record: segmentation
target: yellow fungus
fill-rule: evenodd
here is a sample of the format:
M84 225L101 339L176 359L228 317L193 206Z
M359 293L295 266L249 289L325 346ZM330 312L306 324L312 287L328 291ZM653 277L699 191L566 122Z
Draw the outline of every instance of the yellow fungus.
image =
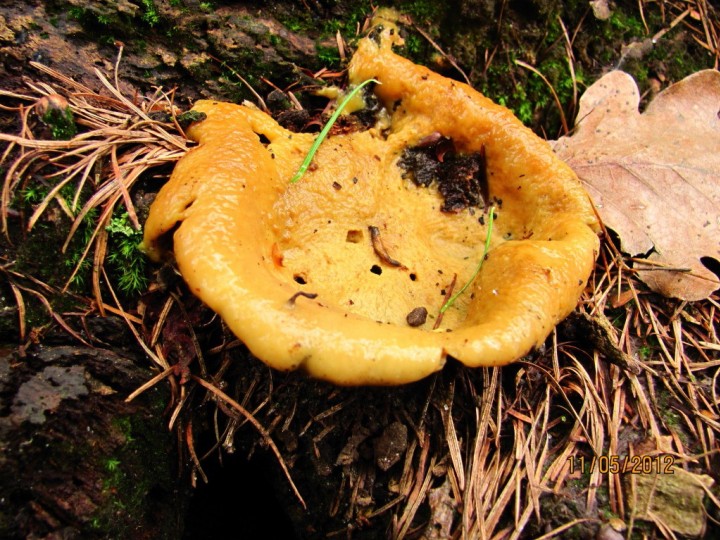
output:
M391 45L397 31L390 22L361 41L349 67L352 85L373 78L382 83L372 88L383 107L378 124L366 130L326 138L301 181L290 183L312 144L315 136L288 132L267 115L251 107L200 100L193 109L208 116L188 129L188 135L200 144L184 156L154 202L145 227L145 248L154 259L161 259L169 232L178 268L194 294L215 310L255 356L278 370L305 369L310 375L345 385L407 383L441 369L448 354L468 366L496 366L515 361L543 342L555 325L573 310L593 267L598 245L596 218L589 199L571 169L554 155L548 144L522 125L510 112L464 84L445 78L394 54ZM478 276L445 313L439 329L432 328L450 282L466 283L479 264L488 231L482 207L442 213L443 200L435 185L416 185L399 163L405 151L439 134L463 156L484 152L488 193L497 210L488 255ZM428 317L407 317L425 308Z

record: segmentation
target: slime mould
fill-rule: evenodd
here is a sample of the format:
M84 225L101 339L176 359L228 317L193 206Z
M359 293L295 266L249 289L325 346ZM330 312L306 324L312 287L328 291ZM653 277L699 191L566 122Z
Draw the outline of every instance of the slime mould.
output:
M181 159L152 206L145 228L144 247L153 259L162 259L171 244L178 267L193 293L215 310L255 356L278 370L304 369L312 376L345 385L387 385L416 381L440 369L449 355L470 367L504 365L521 357L543 342L555 325L573 310L593 267L598 247L598 224L589 199L572 170L555 156L548 145L523 126L510 112L464 84L440 76L393 53L392 46L400 39L393 23L386 20L361 41L349 67L351 85L377 78L372 91L379 104L376 124L365 130L328 136L302 179L290 184L314 141L313 134L293 133L253 107L201 100L192 109L207 116L190 127L187 134L200 144ZM489 252L478 276L445 313L437 330L432 330L451 280L467 284L483 253L487 234L486 211L491 203L497 209Z

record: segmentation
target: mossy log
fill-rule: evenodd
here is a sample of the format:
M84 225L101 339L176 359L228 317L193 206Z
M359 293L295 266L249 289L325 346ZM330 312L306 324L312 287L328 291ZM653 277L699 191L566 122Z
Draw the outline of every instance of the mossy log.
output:
M179 479L174 438L162 421L168 393L158 386L131 403L124 402L129 390L147 382L148 371L139 367L140 359L127 351L68 345L42 346L23 355L5 345L0 353L0 443L2 458L0 462L0 537L9 539L22 538L136 538L177 539L182 529L187 490Z

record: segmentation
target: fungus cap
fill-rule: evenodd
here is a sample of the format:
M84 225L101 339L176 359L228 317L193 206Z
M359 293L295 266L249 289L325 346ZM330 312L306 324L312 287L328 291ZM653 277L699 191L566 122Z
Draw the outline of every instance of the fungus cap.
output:
M192 108L208 116L190 127L188 136L200 143L179 161L169 181L159 192L146 223L144 245L150 256L158 260L165 254L163 237L172 233L174 255L181 273L193 293L217 312L257 358L280 370L304 369L312 376L345 385L398 384L418 380L442 368L448 354L470 367L503 365L518 359L543 342L555 325L573 310L591 272L597 252L597 223L590 201L571 169L555 156L548 145L520 123L508 110L495 104L465 84L442 77L393 53L390 27L381 39L363 38L349 66L353 84L372 78L382 83L372 89L383 107L376 125L368 130L329 137L320 147L307 173L297 183L290 183L314 140L313 135L289 132L264 113L251 107L201 100ZM438 134L451 140L458 155L485 155L488 198L498 208L488 255L477 278L446 312L439 328L432 329L455 275L456 291L469 280L482 256L488 228L487 207L442 213L443 199L436 187L414 184L401 164L407 150ZM424 307L429 316L417 318Z

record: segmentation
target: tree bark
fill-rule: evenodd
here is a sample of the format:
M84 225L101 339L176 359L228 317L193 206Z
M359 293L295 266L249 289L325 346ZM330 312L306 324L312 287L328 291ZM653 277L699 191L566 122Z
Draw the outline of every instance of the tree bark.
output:
M174 439L163 424L163 410L167 401L167 392L161 387L155 387L131 403L124 402L129 390L147 381L150 372L137 366L141 359L131 352L71 345L41 346L23 356L5 347L0 360L0 446L2 457L0 461L0 537L9 539L20 538L180 538L187 492L179 478Z

